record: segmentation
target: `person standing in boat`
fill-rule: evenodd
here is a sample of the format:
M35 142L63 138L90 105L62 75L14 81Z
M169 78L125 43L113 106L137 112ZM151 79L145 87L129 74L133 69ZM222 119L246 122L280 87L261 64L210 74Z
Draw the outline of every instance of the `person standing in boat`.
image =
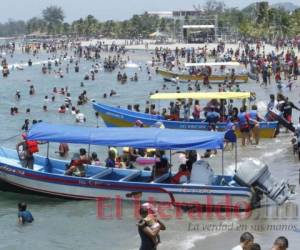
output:
M39 142L35 141L26 140L26 134L22 134L23 141L19 142L16 146L16 148L22 167L26 168L33 169L34 163L34 159L33 154L39 152L38 143Z
M113 149L109 149L108 153L108 157L105 162L105 166L108 167L114 168L115 166L116 153L115 152Z

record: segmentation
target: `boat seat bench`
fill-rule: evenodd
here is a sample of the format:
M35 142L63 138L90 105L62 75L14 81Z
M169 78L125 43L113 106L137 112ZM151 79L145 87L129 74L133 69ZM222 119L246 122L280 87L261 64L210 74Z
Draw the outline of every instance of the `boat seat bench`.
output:
M137 171L129 175L124 177L118 181L124 182L125 181L129 181L137 177L141 174L141 171Z
M170 177L171 177L171 175L169 171L168 173L166 173L159 177L153 180L151 183L161 183Z
M113 168L109 168L109 169L104 170L99 173L96 174L89 177L89 179L100 179L100 178L112 173L113 172Z

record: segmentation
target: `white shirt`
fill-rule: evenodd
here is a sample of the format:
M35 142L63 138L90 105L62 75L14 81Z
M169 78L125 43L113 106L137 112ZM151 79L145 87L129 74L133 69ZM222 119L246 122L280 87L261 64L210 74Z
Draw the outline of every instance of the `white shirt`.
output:
M237 246L231 249L234 250L243 250L242 246L240 245Z
M83 113L80 113L76 114L76 121L82 123L86 122L85 121L85 117Z

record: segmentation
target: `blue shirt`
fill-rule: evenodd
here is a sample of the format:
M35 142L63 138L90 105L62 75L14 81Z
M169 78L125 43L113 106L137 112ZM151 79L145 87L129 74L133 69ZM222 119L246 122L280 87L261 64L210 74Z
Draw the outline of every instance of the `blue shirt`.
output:
M109 158L106 160L106 167L109 167L114 168L115 166L115 161Z
M206 117L206 121L210 123L217 123L220 117L220 114L214 111L212 112L207 112Z
M232 130L234 125L234 122L233 124L230 120L228 123L227 121L226 127L226 131Z
M22 218L22 222L25 223L32 223L34 219L30 211L19 211L18 214L18 218Z

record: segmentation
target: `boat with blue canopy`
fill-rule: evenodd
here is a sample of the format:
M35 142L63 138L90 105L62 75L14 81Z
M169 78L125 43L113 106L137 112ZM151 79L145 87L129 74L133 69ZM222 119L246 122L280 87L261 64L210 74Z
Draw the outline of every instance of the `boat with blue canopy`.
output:
M258 184L257 179L262 178L263 173L269 173L265 166L259 167L259 178L252 175L253 179L249 180L249 174L243 168L240 175L238 170L234 176L216 175L208 163L202 160L196 161L193 165L190 176L186 181L174 184L170 181L175 174L170 170L157 178L153 178L151 171L132 169L123 169L89 165L85 165L85 177L65 175L67 161L49 158L49 145L47 156L34 155L34 169L23 168L16 150L1 148L0 153L0 180L22 190L34 191L40 194L79 199L97 199L103 197L113 197L117 195L124 199L131 200L137 195L142 200L154 199L158 202L166 202L175 205L187 204L191 205L200 204L214 207L221 205L234 210L237 204L247 204L251 207L258 202L254 185L260 185L260 191L262 184ZM68 143L122 147L126 146L138 148L152 148L167 150L223 149L224 133L215 132L161 129L157 128L92 128L69 125L59 125L43 123L39 123L32 126L27 135L26 140L35 141L41 141L49 143ZM276 184L276 192L272 189L272 198L279 205L289 198L286 183L280 185ZM222 204L228 197L230 198L230 203ZM270 191L266 191L266 195L270 195ZM245 175L248 179L243 181ZM252 182L251 186L246 184ZM266 180L269 186L270 181Z

